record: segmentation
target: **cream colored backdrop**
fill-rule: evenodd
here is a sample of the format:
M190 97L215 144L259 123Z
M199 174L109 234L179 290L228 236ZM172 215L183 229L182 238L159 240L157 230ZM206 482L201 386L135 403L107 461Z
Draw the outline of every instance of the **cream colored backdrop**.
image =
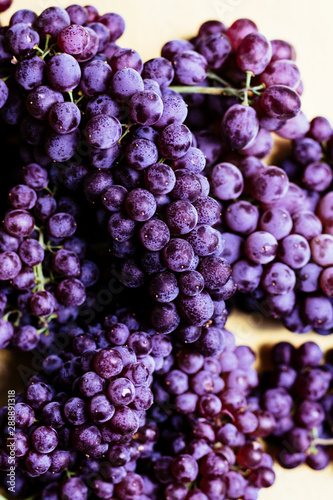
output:
M333 100L332 95L333 69L333 32L332 28L333 0L138 0L117 0L109 1L97 0L92 3L99 8L101 13L112 11L119 13L125 18L127 28L125 33L118 43L122 46L135 48L145 60L159 55L161 46L170 39L191 37L195 34L200 24L209 19L218 19L229 25L239 17L248 17L254 20L263 34L270 39L282 38L294 44L298 55L297 59L305 89L302 99L303 109L309 118L319 115L325 115L333 124ZM260 494L259 500L313 500L317 499L330 500L333 495L333 464L324 471L315 472L304 466L290 472L275 466L277 478L276 485ZM333 348L333 338L314 335L297 336L285 330L278 325L262 321L257 315L249 316L237 313L232 315L226 326L237 335L238 343L245 343L258 350L282 340L287 340L297 345L307 340L313 340L319 343L323 349ZM15 0L12 8L1 16L2 24L6 23L13 12L21 8L30 8L38 13L48 6L55 5L65 7L72 2L63 0L44 1L40 0ZM12 388L15 377L15 361L9 353L2 353L0 360L0 384L3 392ZM79 0L73 3L86 4ZM10 360L10 371L7 367Z

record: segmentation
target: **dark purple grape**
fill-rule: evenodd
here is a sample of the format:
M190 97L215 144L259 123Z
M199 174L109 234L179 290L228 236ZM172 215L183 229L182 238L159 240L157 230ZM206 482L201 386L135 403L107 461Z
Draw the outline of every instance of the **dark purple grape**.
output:
M59 34L57 38L57 42L59 46L62 51L68 54L73 55L81 54L88 44L89 40L89 34L84 27L74 22L73 24L64 28Z
M259 131L259 121L255 110L251 107L240 104L236 104L231 106L224 115L222 121L221 128L223 136L226 140L231 148L237 150L251 146L255 139Z
M98 17L98 22L102 23L108 28L110 35L110 41L113 42L120 38L125 30L125 22L123 18L119 14L115 13L108 13Z
M14 54L19 55L23 55L27 53L33 49L35 45L39 44L40 39L39 35L37 31L27 24L22 22L13 25L7 30L6 37L9 48Z
M145 62L143 69L142 76L145 79L151 79L157 82L161 89L168 87L171 83L174 77L174 70L171 62L163 57L159 57L157 58L151 59Z
M138 52L133 49L125 48L118 48L114 53L110 60L110 64L113 72L114 73L125 68L131 68L135 70L140 74L141 74L143 67L143 63L141 57Z
M63 92L67 92L71 91L78 86L81 78L81 70L79 64L74 57L68 54L62 53L64 54L54 55L47 65L47 76L50 83L51 87L57 91Z
M128 214L133 220L138 221L146 221L151 218L154 214L156 210L156 202L154 197L149 191L139 188L138 189L134 189L126 196L125 203L125 207Z
M186 50L175 55L173 59L173 63L175 72L175 76L179 82L185 85L195 85L201 82L206 78L207 62L204 56L192 50Z
M237 167L230 163L220 163L215 165L211 173L211 188L213 193L218 199L223 200L228 200L237 198L242 192L244 184L242 175Z
M146 249L152 251L158 251L163 249L170 239L170 231L167 225L162 221L157 219L153 219L146 222L140 229L139 235L141 242Z
M136 170L142 170L147 168L151 166L157 162L158 158L158 151L156 146L153 142L146 139L139 138L135 138L132 142L129 143L126 149L125 153L127 161L130 166Z
M237 20L227 29L226 33L231 42L233 50L237 50L241 42L247 35L251 33L258 32L257 26L254 22L249 19L242 18Z
M272 85L263 92L261 102L263 108L268 115L273 118L284 119L289 119L295 117L300 112L301 102L299 96L294 90L284 85Z
M237 63L240 69L245 72L249 71L254 75L258 75L264 71L269 63L272 55L272 50L270 42L265 37L259 33L253 32L244 37L238 47L237 52Z
M43 84L45 78L46 64L44 60L36 56L27 59L23 59L17 66L15 73L15 78L18 83L26 90L30 91L39 86Z
M56 40L57 37L61 30L67 26L69 26L71 22L68 13L63 9L59 7L51 7L46 9L40 14L35 23L39 33L43 38L47 35L51 36L52 40Z
M112 74L110 66L104 62L99 60L93 60L85 65L83 69L82 74L80 85L81 89L85 95L91 97L98 93L102 93L107 92L109 88L111 83Z
M107 149L112 147L120 139L122 132L121 124L117 118L106 115L100 114L92 117L87 124L85 130L85 134L88 141L91 145L97 148L103 149Z

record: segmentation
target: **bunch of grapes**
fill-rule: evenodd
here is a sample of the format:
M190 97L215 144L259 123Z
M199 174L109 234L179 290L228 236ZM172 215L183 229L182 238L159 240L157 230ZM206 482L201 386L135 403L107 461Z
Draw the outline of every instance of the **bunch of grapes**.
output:
M279 447L278 459L280 464L287 469L294 468L305 463L315 470L320 470L328 466L330 459L330 452L333 442L332 418L333 414L333 400L331 392L333 371L331 362L323 363L323 354L319 346L313 342L306 342L296 349L289 342L281 342L273 347L271 354L274 367L271 371L264 373L260 386L260 393L264 408L273 414L276 420L276 425L268 439Z
M67 497L70 486L82 500L87 497L88 486L94 492L95 498L109 498L115 489L120 498L133 498L125 493L136 477L134 473L137 461L143 452L150 449L144 438L146 433L149 438L154 426L146 420L146 414L153 401L153 394L150 388L154 371L161 372L172 349L171 341L164 335L152 337L144 330L144 326L129 309L125 308L106 318L103 325L93 323L86 331L76 326L62 327L54 331L55 335L68 340L67 347L56 349L54 344L38 347L42 358L42 366L27 382L25 393L17 395L15 409L15 433L6 439L8 420L6 406L1 410L1 431L4 438L1 442L0 468L4 484L11 465L10 452L13 447L18 478L16 494L27 496L46 487L40 498L50 498L54 481L63 481L65 472L70 479L59 487L63 499ZM94 476L87 480L83 472L85 457L98 464Z
M190 500L202 500L222 498L252 500L257 498L260 489L271 486L276 478L272 469L273 459L265 453L257 439L268 436L274 429L276 424L274 416L270 411L261 409L255 400L250 397L251 390L258 385L257 373L252 366L256 357L248 346L235 346L235 337L228 331L224 329L225 348L219 356L205 358L192 348L181 348L174 359L174 363L167 373L154 379L153 388L155 403L150 412L153 421L159 424L160 436L155 446L155 452L144 461L143 470L152 470L157 484L153 492L155 498Z
M240 293L237 297L247 310L257 309L267 317L281 318L285 326L292 331L303 333L313 329L323 334L330 333L333 325L332 286L333 244L332 227L332 127L324 117L316 117L310 123L300 109L300 98L302 87L299 70L295 62L295 51L291 45L281 40L268 41L259 33L255 24L247 19L240 19L228 28L219 22L211 21L201 26L197 36L189 42L174 40L166 43L161 54L173 61L176 77L184 86L172 88L184 94L190 110L186 122L193 130L199 147L205 154L207 163L206 174L209 180L212 195L223 204L221 232L226 245L222 254L232 265L232 277ZM266 166L262 160L271 154L273 143L272 132L285 139L292 139L292 152L276 165ZM209 71L191 82L187 72L180 71L183 64L192 69L202 56L206 57ZM252 77L254 86L250 87Z

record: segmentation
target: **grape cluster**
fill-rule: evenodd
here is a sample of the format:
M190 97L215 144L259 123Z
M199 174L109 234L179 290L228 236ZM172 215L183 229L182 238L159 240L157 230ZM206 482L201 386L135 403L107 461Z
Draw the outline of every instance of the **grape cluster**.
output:
M272 469L273 459L264 452L257 438L267 437L275 429L276 421L270 410L264 410L250 397L250 393L258 384L257 372L252 367L255 357L253 351L246 346L235 346L235 338L229 331L224 330L224 350L220 355L206 358L190 347L181 348L174 357L173 362L165 374L154 379L153 390L155 397L155 403L150 412L153 420L159 424L160 436L155 447L155 452L145 460L144 470L152 470L157 484L153 491L153 498L197 500L218 499L222 498L251 500L257 498L260 489L271 486L276 478Z
M183 60L171 62L165 57L154 58L144 63L136 50L119 48L114 42L122 34L123 28L116 14L97 15L92 21L82 10L69 7L66 11L56 8L47 9L31 23L21 23L34 33L35 38L28 50L22 39L22 47L7 42L7 48L15 57L17 64L13 77L20 88L19 97L26 106L26 112L19 105L12 121L22 130L23 142L21 146L22 159L36 162L47 169L54 185L76 193L95 206L98 223L104 228L110 245L111 265L117 266L121 281L128 288L144 288L148 291L147 300L151 302L151 325L157 332L168 334L181 327L181 336L185 342L193 342L201 337L201 327L217 316L226 317L225 301L236 291L228 261L222 257L224 242L220 232L213 226L221 222L221 204L209 196L209 183L205 173L206 159L189 128L183 124L187 114L187 106L183 98L168 86L175 78L181 79ZM191 52L185 67L188 77L200 67L205 78L207 64L203 56ZM6 111L10 105L13 89L8 82L9 94L2 109L2 118L8 122ZM23 14L19 12L10 22L9 33Z
M255 24L247 19L240 19L228 28L221 23L212 21L202 25L196 37L192 39L189 46L176 40L166 43L161 54L173 61L175 68L184 58L194 75L199 53L207 58L208 70L201 82L189 82L186 75L176 71L176 79L185 86L172 88L184 94L189 110L186 123L193 129L199 147L206 156L206 174L210 183L211 193L222 205L222 224L219 229L226 244L222 256L232 264L232 277L237 286L236 304L241 303L249 311L258 310L268 317L280 318L289 330L300 333L313 329L323 334L331 333L333 322L332 287L333 244L332 233L332 158L331 154L332 130L330 123L324 117L316 117L310 123L300 109L302 89L300 73L295 61L296 55L292 46L281 40L268 41L259 33ZM262 161L272 152L273 140L272 132L285 139L292 140L292 153L273 165L267 165Z
M330 459L330 452L333 442L332 421L333 401L331 393L333 371L331 362L323 363L323 354L319 346L313 342L305 342L300 347L296 348L287 342L281 342L273 347L271 353L273 364L273 369L263 375L263 379L260 385L260 390L263 407L274 415L277 423L268 439L279 447L278 459L280 464L287 469L291 469L305 463L315 470L320 470L328 466Z
M65 349L57 349L52 345L38 347L43 360L41 369L28 379L25 393L16 396L15 415L15 434L1 440L0 461L1 478L6 482L6 472L10 470L10 447L14 445L17 474L17 495L28 495L44 488L40 498L49 499L52 491L63 499L71 497L68 492L72 487L74 498L87 499L87 492L92 490L95 498L108 498L115 492L120 499L133 498L127 491L135 480L141 485L141 478L135 474L136 463L143 452L147 453L149 446L144 444L154 430L154 425L146 421L146 414L153 401L151 387L153 372L161 370L173 346L167 336L153 337L143 330L144 326L129 309L122 309L105 319L104 325L94 324L87 331L72 325L53 330L53 334L70 340ZM7 407L1 409L1 436L7 436ZM95 464L94 474L85 472ZM70 479L64 480L64 471Z

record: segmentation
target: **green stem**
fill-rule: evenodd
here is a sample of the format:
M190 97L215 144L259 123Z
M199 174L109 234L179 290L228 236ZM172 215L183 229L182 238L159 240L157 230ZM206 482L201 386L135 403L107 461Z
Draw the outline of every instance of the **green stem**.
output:
M165 158L163 156L158 162L159 164L163 164L165 162Z
M118 143L122 143L121 142L126 135L130 132L130 127L128 126L125 131L122 135L118 141Z
M222 85L226 87L230 87L230 83L223 79L217 75L213 73L209 72L207 72L207 78L214 80L218 82Z
M3 82L5 82L9 79L11 75L9 75L7 76L2 78Z
M9 311L4 315L2 319L3 319L6 321L8 321L9 317L14 314L18 315L17 316L16 320L13 323L14 326L18 326L20 321L21 315L22 317L22 312L18 310L13 310Z
M51 39L51 36L50 35L46 35L45 46L44 48L44 52L47 52L49 47L49 43Z
M241 95L244 91L244 89L235 89L228 87L210 87L188 86L171 86L170 89L182 94L183 93L195 93L213 95L234 95L241 98Z
M35 45L34 48L36 50L43 55L44 53L45 52L41 49L40 48L38 45Z
M249 90L253 90L250 87L251 79L253 75L254 74L250 71L247 71L246 74L246 80L244 98L242 105L248 106L249 105L248 98L248 94Z
M333 438L327 439L319 438L317 438L313 440L312 445L317 446L315 445L326 446L333 446Z
M74 91L69 91L68 94L70 98L70 100L73 104L74 103L73 92Z
M75 103L77 106L79 102L84 99L84 98L85 97L83 93L76 101L75 99Z

